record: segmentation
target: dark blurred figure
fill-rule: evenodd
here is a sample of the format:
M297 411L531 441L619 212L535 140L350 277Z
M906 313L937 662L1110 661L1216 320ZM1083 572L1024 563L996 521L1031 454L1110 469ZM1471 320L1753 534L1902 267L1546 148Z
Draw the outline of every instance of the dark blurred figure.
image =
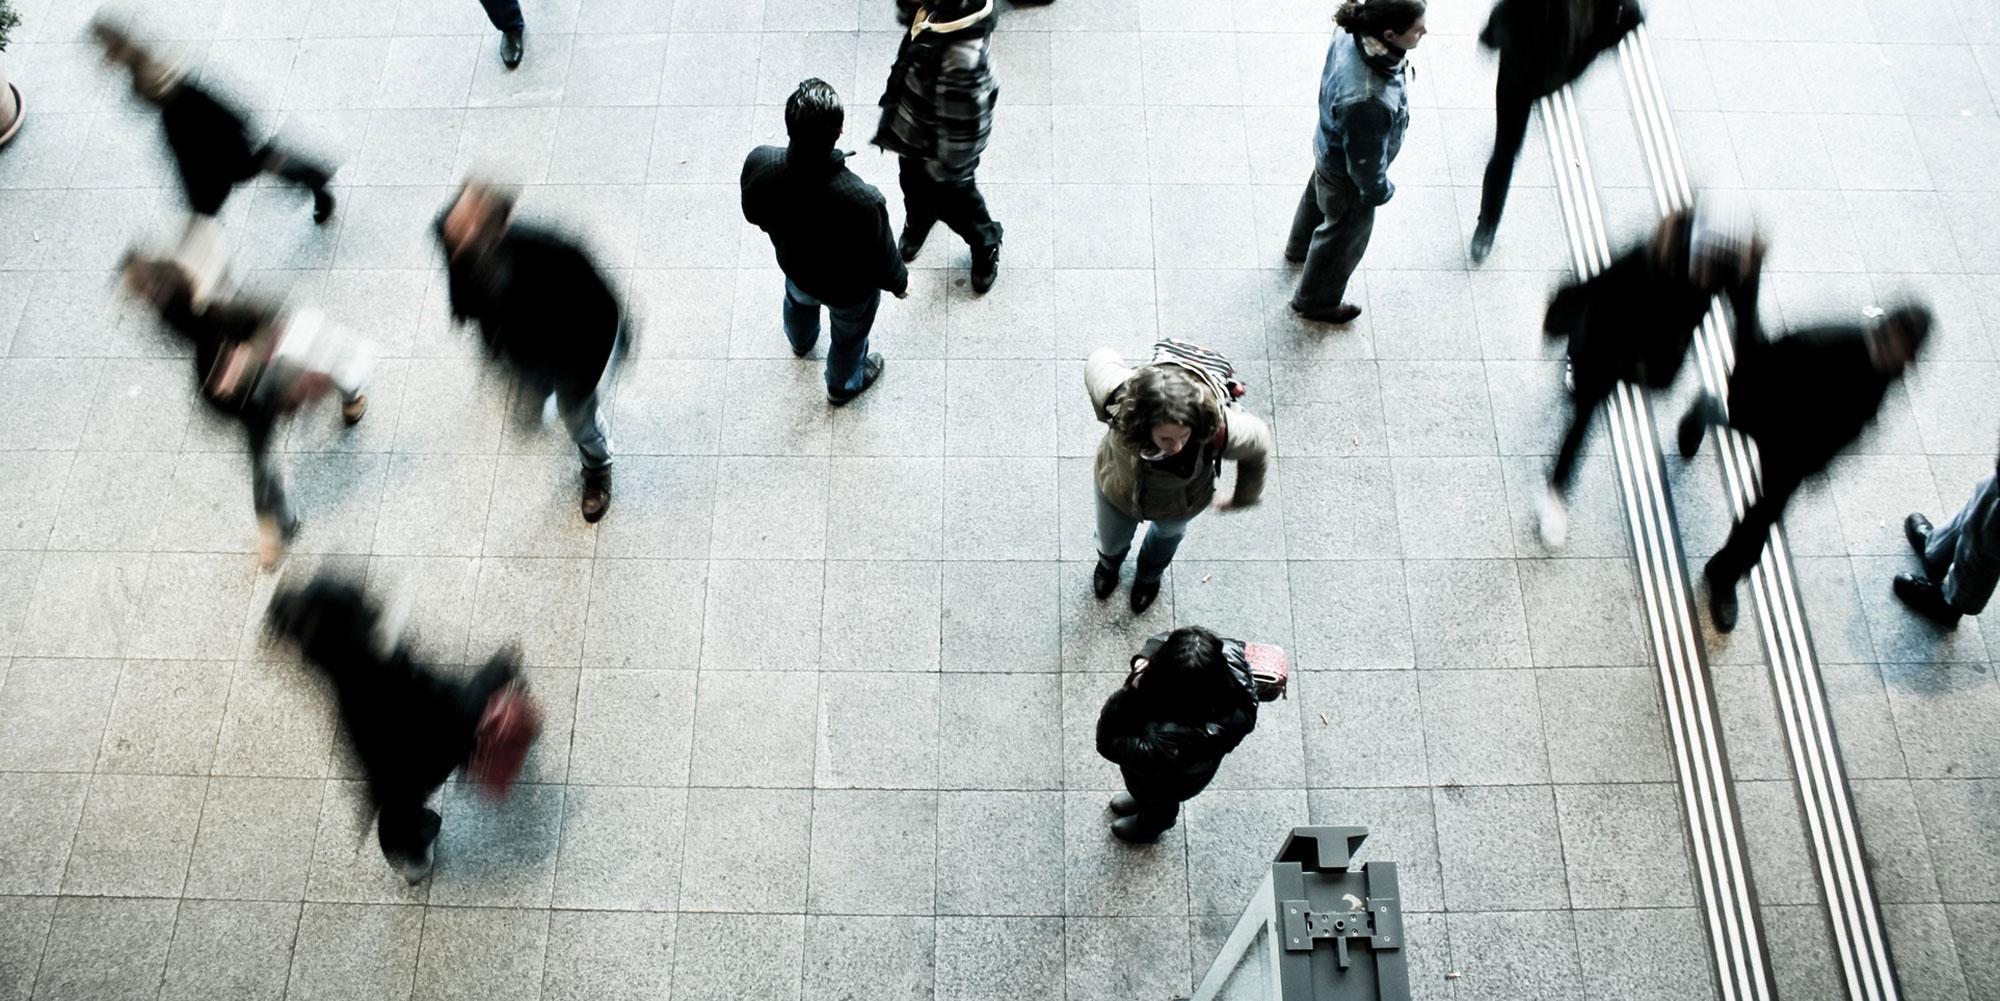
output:
M796 356L805 357L818 340L822 304L831 316L832 333L824 371L828 401L842 406L876 382L884 368L883 357L868 351L869 335L883 290L905 299L910 276L898 252L882 194L845 167L848 154L834 147L843 132L844 112L836 91L820 79L803 80L788 100L785 114L789 140L787 147L759 146L748 155L740 178L744 217L769 235L786 278L782 324Z
M283 589L274 595L268 615L279 632L300 645L305 661L322 671L334 686L344 728L365 773L370 801L378 812L378 840L386 859L412 884L429 876L442 817L424 804L458 768L489 795L505 796L540 730L540 713L528 694L513 649L499 651L467 681L448 677L414 663L409 650L357 586L321 575L299 590Z
M1128 790L1110 800L1110 810L1119 817L1110 826L1115 837L1130 843L1151 843L1175 824L1180 804L1198 794L1211 781L1224 757L1255 729L1258 701L1257 685L1241 656L1231 656L1224 640L1203 627L1185 627L1152 639L1132 661L1127 680L1104 705L1096 730L1099 755L1120 766Z
M1503 211L1515 162L1523 144L1533 103L1575 81L1600 53L1616 45L1623 36L1643 21L1643 14L1635 0L1499 0L1479 38L1481 45L1499 51L1494 148L1485 171L1479 217L1469 252L1475 264L1486 259Z
M1833 325L1804 329L1768 341L1757 330L1738 327L1735 364L1730 380L1728 413L1714 397L1704 396L1683 416L1677 440L1683 458L1697 453L1705 430L1710 424L1726 424L1756 441L1760 466L1760 494L1703 570L1710 589L1710 609L1718 631L1731 631L1739 617L1735 584L1755 566L1771 529L1803 480L1825 468L1875 418L1884 395L1915 359L1930 332L1932 317L1927 308L1906 304L1862 325Z
M1695 331L1716 295L1726 295L1739 338L1756 339L1758 293L1764 247L1747 212L1735 204L1706 202L1662 219L1650 242L1630 249L1590 280L1566 285L1554 296L1544 319L1548 337L1567 337L1573 414L1538 507L1540 535L1550 549L1563 545L1567 527L1565 499L1573 479L1576 461L1594 414L1620 380L1653 390L1670 385L1683 365Z
M518 0L479 0L493 27L502 33L500 55L504 66L510 70L518 67L523 58L525 22Z
M163 132L174 159L193 218L179 253L194 273L196 308L204 306L221 271L220 236L215 220L234 188L268 172L312 193L315 223L324 224L335 211L335 200L328 188L333 170L269 142L253 147L243 114L184 76L183 70L134 41L125 30L101 18L93 21L89 31L104 51L106 60L122 66L130 73L135 94L159 110Z
M121 268L125 290L153 307L162 321L192 345L194 372L202 396L215 410L239 422L245 431L253 470L253 500L259 523L259 561L271 567L298 529L298 518L289 505L271 448L280 420L332 388L340 394L344 422L351 427L362 419L368 402L361 389L369 361L369 349L351 335L329 324L314 310L286 310L274 304L237 299L216 302L198 313L192 306L193 283L185 267L175 260L128 254Z
M515 375L521 414L538 419L550 395L583 460L581 512L586 522L598 522L610 504L612 455L601 405L607 374L626 349L623 310L609 283L578 245L555 232L513 223L514 194L482 182L468 181L439 217L434 228L448 268L451 311L456 321L477 321L489 355L506 363Z
M873 144L900 156L899 179L905 201L905 224L898 246L903 260L914 261L934 226L941 220L971 247L971 285L982 295L995 283L1004 227L993 219L976 184L975 172L989 137L998 90L989 62L990 38L997 19L996 0L931 0L922 4L899 3L899 14L909 23L880 103L884 111Z
M1911 513L1905 520L1906 535L1924 568L1921 574L1898 573L1893 581L1893 592L1913 610L1948 628L1954 628L1962 615L1978 615L1988 603L2000 578L2000 459L1996 460L1995 476L1986 478L1976 487L1970 501L1943 528L1935 528L1922 513Z
M1404 78L1407 56L1427 31L1424 0L1350 0L1341 4L1333 17L1337 27L1323 69L1319 95L1320 120L1315 135L1315 169L1298 204L1285 251L1287 261L1303 264L1299 286L1289 306L1305 319L1336 324L1349 323L1361 314L1360 307L1344 301L1346 288L1370 241L1376 208L1390 201L1396 188L1386 174L1399 151L1409 120Z

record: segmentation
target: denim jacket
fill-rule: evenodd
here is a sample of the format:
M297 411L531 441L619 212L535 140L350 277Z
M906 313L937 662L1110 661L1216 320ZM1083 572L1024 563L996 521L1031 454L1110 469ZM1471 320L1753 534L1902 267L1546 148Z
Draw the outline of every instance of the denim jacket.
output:
M1386 203L1394 195L1394 186L1387 176L1388 167L1399 151L1408 122L1408 104L1401 63L1389 74L1369 64L1364 58L1358 37L1345 31L1336 31L1325 62L1320 91L1320 124L1314 140L1318 172L1330 178L1346 178L1353 183L1363 204L1374 206Z

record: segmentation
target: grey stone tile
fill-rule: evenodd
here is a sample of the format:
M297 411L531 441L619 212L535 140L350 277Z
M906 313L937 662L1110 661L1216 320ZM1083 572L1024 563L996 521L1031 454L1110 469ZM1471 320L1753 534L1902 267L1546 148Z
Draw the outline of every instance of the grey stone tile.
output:
M1444 784L1534 784L1549 781L1549 766L1538 703L1536 679L1530 672L1481 670L1423 674L1419 680L1427 754L1431 779Z
M1572 904L1579 908L1677 905L1694 906L1677 791L1667 784L1624 784L1620 785L1556 786L1555 793Z
M57 900L52 897L15 896L0 900L0 994L12 999L28 998L31 994L45 948Z
M748 994L780 1001L796 1001L800 996L803 964L805 916L801 915L715 914L683 914L678 918L672 984L672 997L700 1001L728 1001Z
M939 456L943 454L945 403L945 362L899 357L893 364L894 374L885 376L877 386L832 416L832 448L839 455Z
M491 558L482 561L469 652L475 658L507 645L517 645L526 664L537 666L578 666L581 658L591 563L582 560Z
M551 461L547 455L501 455L498 460L494 489L486 518L481 551L488 557L588 557L598 547L601 531L578 518L579 472ZM612 523L622 525L629 519L621 518Z
M938 564L926 562L834 562L826 564L826 590L821 657L822 669L833 671L895 671L936 672L939 662L941 607L941 582Z
M1128 677L1122 666L1116 671L1073 671L1063 676L1063 693L1064 785L1066 789L1096 789L1113 790L1122 788L1123 782L1118 767L1098 755L1095 739L1097 723L1104 703Z
M1295 679L1303 724L1307 784L1314 787L1366 787L1426 785L1430 782L1425 750L1423 718L1416 674L1407 671L1359 672L1314 672Z
M1110 832L1109 791L1071 791L1065 793L1064 806L1065 863L1065 912L1067 916L1138 917L1179 917L1187 914L1189 878L1186 824L1176 824L1154 844L1135 846L1118 841Z
M751 455L826 455L830 439L830 410L823 398L824 378L818 365L786 358L736 358L728 363L724 428L728 450Z
M936 781L940 789L1058 789L1062 786L1061 707L1061 688L1056 675L956 673L940 678L938 725L940 733L953 735L952 751L938 756Z
M1047 361L962 360L952 362L947 371L946 398L946 454L950 456L1043 456L1055 453L1055 402L1057 395L1055 366Z
M562 798L563 816L552 904L563 909L668 910L678 903L683 832L686 822L687 794L684 790L628 787L585 787L567 791Z
M1138 996L1174 996L1190 982L1188 927L1178 922L1162 922L1139 918L1101 917L1072 917L1064 922L1064 968L1067 997L1084 1001L1099 1001Z
M10 894L52 895L59 891L91 780L88 775L11 772L0 775L0 832L4 832L4 851L0 851L0 889Z
M1547 669L1536 671L1536 689L1541 702L1542 728L1548 743L1550 773L1557 782L1665 782L1673 777L1668 757L1666 723L1661 714L1658 675L1647 669L1606 668ZM1746 777L1740 767L1735 773L1739 778ZM1737 761L1733 743L1731 762ZM1760 717L1768 726L1769 716Z
M806 903L808 866L813 808L812 793L804 789L763 790L697 787L688 791L688 822L679 906L682 911L746 911L774 913L799 912Z
M700 458L636 456L619 459L614 475L616 510L596 527L598 557L702 558L724 541L724 532L737 532L740 522L724 518L722 505L741 503L740 495L718 495L718 468L715 460ZM573 506L562 517L575 518Z
M810 871L807 903L809 913L929 915L936 910L935 852L937 841L938 793L931 791L819 790L813 794Z
M1912 782L1933 859L1940 861L1937 873L1942 899L1949 903L1992 901L2000 884L2000 851L1978 832L1990 828L1995 811L2000 809L2000 784L1992 780L1963 780L1947 779Z
M1399 669L1414 666L1414 647L1404 581L1404 565L1392 560L1337 560L1326 562L1292 562L1290 572L1298 667L1309 670L1336 669Z
M209 781L184 891L189 897L212 897L245 900L291 900L303 895L321 809L322 782L309 779L216 779Z
M2000 951L1995 948L1995 925L1990 921L1996 910L1995 905L1958 905L1946 907L1946 912L1968 994L1977 997L1989 996L2000 984Z
M818 701L817 676L797 671L718 671L705 674L700 680L695 709L690 781L695 786L801 788L811 786Z
M1537 666L1643 665L1649 663L1649 654L1642 637L1638 597L1631 564L1623 560L1593 559L1559 559L1522 562L1519 566L1528 613L1531 642Z
M1170 185L1155 185L1152 190L1154 260L1157 266L1169 268L1248 268L1256 266L1260 258L1251 222L1253 214L1248 190L1238 186L1187 183Z
M458 908L431 908L425 915L412 997L416 999L510 999L539 997L550 913L541 911Z
M107 661L47 660L18 659L6 668L4 687L0 685L0 767L20 771L90 771L116 694L119 664Z
M319 778L327 774L328 761L335 741L330 713L332 691L316 672L296 665L252 661L238 664L231 681L229 698L215 746L213 769L219 775Z
M1157 308L1159 319L1159 335L1199 343L1239 361L1264 357L1271 351L1257 324L1245 323L1246 316L1265 313L1268 275L1221 263L1188 263L1156 270ZM1150 356L1150 349L1130 359L1134 363Z
M1288 555L1293 559L1385 559L1401 557L1400 533L1395 515L1394 483L1388 459L1374 458L1306 459L1282 458L1275 464L1285 489L1285 535Z
M207 780L196 777L98 775L93 780L77 828L62 886L64 893L86 895L178 896L182 892Z
M946 536L959 542L944 554L949 558L972 560L1051 560L1057 555L1056 463L1053 458L1020 458L1012 459L952 457L945 460L944 523Z
M1061 667L1061 618L1059 610L1059 569L1056 564L1021 562L991 563L950 562L941 564L942 582L941 668L946 671L989 670L1004 663L1005 669L1014 672L1054 672Z
M1860 822L1868 866L1878 899L1895 903L1927 903L1939 900L1937 875L1922 830L1921 816L1910 784L1902 780L1873 780L1850 783L1854 810Z
M938 801L938 858L951 860L937 872L937 909L940 914L971 915L1057 915L1064 907L1063 793L1057 792L942 792Z
M1883 923L1895 960L1898 976L1910 997L1960 998L1969 996L1961 962L1944 907L1936 904L1892 904L1882 907Z
M322 1001L408 995L411 991L425 919L424 909L413 906L376 906L308 903L303 907L286 996Z
M161 529L159 514L160 497L171 489L176 459L171 452L110 452L80 454L68 468L68 476L60 490L60 500L48 498L53 525L44 517L40 536L30 548L51 545L59 549L101 551L150 549Z
M302 905L293 902L188 900L180 904L159 998L183 1001L187 999L273 997L283 995L291 961Z
M430 884L411 885L383 858L374 829L377 814L362 780L327 780L321 798L318 832L312 843L313 856L303 896L307 901L376 904L423 903L429 895Z
M1824 908L1817 906L1766 906L1761 909L1763 925L1774 976L1778 981L1815 996L1834 995L1844 989Z
M0 551L0 654L12 654L26 630L25 618L37 587L44 554L38 551L18 552Z
M709 555L716 558L771 559L818 559L824 556L828 489L828 464L825 458L726 457L720 461L716 479L715 510Z
M145 599L135 610L125 651L129 656L216 659L230 658L240 649L248 605L257 569L235 555L155 553L149 561Z
M939 675L855 672L821 674L815 785L821 788L930 789L938 786L940 762Z
M673 965L676 915L669 913L558 911L550 913L541 997L554 1001L663 1001L668 995Z
M1514 563L1502 560L1412 561L1404 565L1410 622L1424 624L1411 630L1417 666L1428 668L1499 667L1526 667L1531 660L1520 586Z
M1832 720L1840 737L1840 747L1843 763L1851 778L1902 777L1908 773L1905 757L1880 672L1876 667L1865 665L1827 665L1822 667L1822 680L1832 713Z
M14 649L17 655L63 657L112 657L121 655L129 616L139 602L147 558L143 554L52 552L44 556L33 596L28 604Z
M1945 778L2000 777L2000 760L1989 740L1981 739L1981 720L1990 719L2000 701L2000 689L1989 672L1976 666L1971 668L1930 665L1884 665L1882 672L1906 763L1912 776Z
M889 1001L924 1001L933 997L936 948L936 923L926 918L898 917L814 916L808 920L805 945L805 997L813 999L880 998Z
M820 655L820 632L824 571L820 563L800 561L746 561L719 560L710 564L701 662L704 669L801 671L817 669Z
M1511 528L1500 461L1496 458L1403 458L1392 459L1398 522L1402 530L1401 547L1407 558L1497 559L1513 555Z
M384 483L384 499L372 549L376 554L392 556L475 556L480 553L484 526L493 489L497 458L491 455L398 455L393 456Z
M1396 865L1407 910L1428 911L1442 908L1435 820L1431 803L1432 791L1421 788L1367 790L1353 789L1315 789L1309 791L1310 822L1319 825L1366 827L1369 836L1355 856L1356 862L1387 861Z
M1263 874L1263 868L1290 830L1307 822L1307 802L1302 790L1235 790L1211 789L1185 804L1190 909L1195 913L1228 913L1242 910Z
M1700 913L1692 908L1655 908L1626 910L1576 911L1573 916L1584 990L1592 995L1655 999L1705 997L1713 991L1712 965Z
M1052 996L1062 990L1064 956L1064 933L1061 919L1041 917L948 917L937 919L936 998L940 1001L998 1001L1020 990L1034 996Z
M436 807L444 819L435 854L442 861L431 883L429 902L434 906L517 907L548 908L558 860L558 846L563 829L565 790L560 786L516 785L504 803L488 800L467 782L448 785Z
M375 112L370 121L367 142L349 180L356 185L441 185L450 183L460 147L460 135L466 111L455 107L388 109ZM464 65L469 78L470 62Z
M570 781L577 784L670 786L686 784L689 765L690 732L695 703L695 671L638 671L590 669L582 672L577 695L577 722L571 750Z
M158 994L173 934L178 903L173 900L134 899L121 897L67 897L59 899L36 981L36 997L53 999L86 998L123 1001L153 998Z
M1563 848L1550 787L1446 787L1433 797L1437 819L1439 854L1446 905L1451 910L1507 909L1512 910L1561 909L1571 905L1564 871Z
M406 638L420 660L460 663L466 660L467 643L481 563L476 559L457 557L376 557L369 562L367 579L370 590L387 595L410 606Z
M1093 671L1114 670L1122 673L1129 667L1129 659L1152 634L1170 630L1174 577L1164 578L1160 600L1144 614L1134 617L1126 603L1111 601L1086 604L1063 598L1061 645L1063 671ZM1061 595L1088 595L1094 563L1063 563Z
M1387 435L1383 422L1380 391L1375 364L1359 361L1294 362L1274 361L1271 369L1274 388L1274 430L1287 457L1315 457L1386 456Z
M936 559L942 548L944 509L943 460L934 458L833 458L826 526L826 549L828 557L839 560L913 560Z
M1452 913L1447 918L1454 972L1459 974L1451 996L1483 1000L1518 997L1576 997L1584 995L1572 914L1564 912L1539 912L1511 910L1485 913Z
M1477 362L1413 361L1380 363L1379 370L1390 454L1402 456L1492 455L1495 451L1492 409L1487 396L1484 366Z

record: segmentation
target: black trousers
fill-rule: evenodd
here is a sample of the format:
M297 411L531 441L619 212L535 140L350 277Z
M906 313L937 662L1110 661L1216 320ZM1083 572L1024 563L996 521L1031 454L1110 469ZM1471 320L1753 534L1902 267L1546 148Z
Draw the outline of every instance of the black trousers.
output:
M282 532L288 537L296 523L296 517L289 508L279 467L272 453L272 441L279 427L280 414L250 400L241 415L252 464L254 510L259 517L273 517Z
M1733 586L1757 565L1771 528L1778 523L1789 501L1806 478L1825 466L1826 462L1805 462L1762 448L1760 443L1760 495L1735 525L1722 546L1708 563L1705 572L1711 586Z
M333 169L271 142L254 151L247 162L236 156L219 160L207 153L192 153L178 164L190 210L199 215L216 216L238 185L252 181L258 174L269 173L318 196L325 194Z
M922 238L941 220L975 250L998 246L1002 242L1003 226L993 219L973 177L968 175L962 179L940 180L933 175L924 161L906 156L900 158L899 177L905 204L905 227L911 234Z
M496 29L503 32L519 32L525 30L525 22L517 0L480 0L489 20Z
M422 864L441 829L441 815L425 806L426 799L461 762L453 762L443 771L406 773L388 777L390 781L378 784L384 791L378 806L378 840L385 857L394 863ZM446 693L437 703L442 711L433 725L472 734L493 694L516 678L519 669L511 659L495 657L468 681L457 682L441 678L436 680Z
M1549 482L1560 493L1566 495L1573 481L1575 466L1595 413L1606 403L1615 386L1614 382L1586 382L1579 380L1572 395L1572 416L1549 477Z
M1534 87L1523 80L1518 72L1511 72L1503 55L1496 88L1496 125L1494 146L1484 173L1478 226L1489 231L1496 229L1503 211L1516 161L1523 145L1533 106L1538 98Z

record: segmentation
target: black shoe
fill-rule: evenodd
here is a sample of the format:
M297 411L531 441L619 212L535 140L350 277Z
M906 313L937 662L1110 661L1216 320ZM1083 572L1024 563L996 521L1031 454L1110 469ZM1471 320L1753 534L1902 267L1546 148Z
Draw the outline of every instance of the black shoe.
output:
M898 239L898 250L900 258L906 263L914 261L919 254L928 237L928 230L922 233L916 232L913 228L906 224Z
M1906 538L1920 561L1926 559L1931 535L1934 527L1922 513L1912 513L1906 517L1904 524Z
M599 471L584 470L584 482L580 506L581 513L586 523L596 523L605 515L611 500L611 472L607 469Z
M997 277L1000 246L996 244L988 247L974 249L972 254L971 285L976 294L985 294L995 283Z
M829 405L842 406L856 398L875 384L882 374L886 364L882 355L878 353L870 353L863 359L863 380L861 388L851 393L839 394L829 391L828 396Z
M1093 594L1100 601L1107 599L1116 589L1119 582L1119 570L1115 567L1107 567L1100 561L1096 566L1093 572Z
M322 225L329 221L334 213L336 206L335 198L329 191L322 187L314 191L314 210L313 217L315 224Z
M1494 239L1495 233L1493 228L1483 225L1476 227L1469 249L1471 261L1476 265L1482 263L1490 253Z
M1310 310L1303 308L1295 300L1290 304L1292 310L1302 318L1312 321L1340 325L1350 323L1362 313L1361 307L1348 303L1342 303L1335 307L1322 309Z
M517 68L522 61L524 50L523 33L519 31L503 32L503 37L500 49L500 55L504 66L510 70Z
M1112 822L1110 828L1113 835L1122 841L1132 844L1151 844L1156 842L1164 831L1148 831L1141 827L1136 816L1123 816Z
M1710 422L1713 399L1705 395L1688 410L1679 423L1677 435L1678 452L1684 460L1691 459L1698 453L1706 428Z
M1150 582L1135 580L1129 593L1129 604L1133 613L1141 614L1151 607L1157 598L1161 587L1161 581L1155 580Z
M1131 816L1137 813L1139 809L1139 805L1135 798L1127 792L1121 792L1114 795L1107 806L1114 815L1121 817Z
M1955 629L1962 613L1951 607L1945 599L1939 586L1925 578L1909 573L1895 575L1892 584L1893 593L1910 609L1946 629Z
M1712 619L1717 632L1730 633L1738 623L1739 607L1736 591L1736 581L1718 582L1706 566L1703 573L1710 590L1709 603Z
M1291 264L1298 265L1302 265L1308 256L1304 250L1297 251L1287 248L1283 255L1285 261Z

